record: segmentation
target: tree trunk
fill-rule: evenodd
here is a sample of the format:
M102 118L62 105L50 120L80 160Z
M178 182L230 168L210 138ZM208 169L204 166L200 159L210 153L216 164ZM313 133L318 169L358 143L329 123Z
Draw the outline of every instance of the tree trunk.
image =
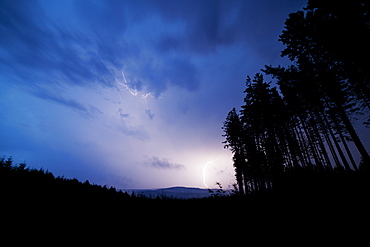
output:
M244 193L243 178L242 169L240 167L236 167L236 175L238 186L240 196L244 196L246 194ZM235 164L239 166L241 164ZM246 181L245 182L246 184Z
M326 165L326 157L325 159L326 150L323 144L321 135L317 126L318 124L318 114L314 114L317 115L314 119L311 119L310 124L313 131L313 137L316 143L318 157L320 160L321 164L316 164L317 166L321 165L322 166Z
M331 126L326 126L326 125L323 120L320 123L324 136L324 137L326 141L328 146L331 153L331 155L334 160L334 162L336 166L340 165L339 159L335 151L334 147L332 143L327 129ZM331 164L330 162L330 168L334 168Z
M307 145L301 130L303 128L300 126L295 128L295 131L300 147L299 148L301 152L298 154L300 154L301 162L301 166L306 168L309 162L309 156L307 151L308 149ZM298 128L300 127L301 129Z
M320 132L319 127L322 126L322 117L320 113L318 113L316 119L316 125L314 125L315 131L317 133L317 137L318 141L321 151L322 157L323 155L324 165L327 167L332 167L332 165L327 151L325 147L323 138L320 134ZM325 130L323 128L322 131L322 133L324 136L325 139L325 133L324 135Z
M350 170L349 164L348 163L340 146L336 138L334 133L331 128L330 124L325 114L324 115L324 120L326 124L328 127L329 132L332 138L332 139L341 159L346 170ZM344 168L341 165L337 167L340 168ZM334 121L335 121L334 117L333 120Z
M342 133L342 130L336 120L334 123L339 135L344 147L351 162L353 169L358 172L358 168L353 157L351 152L347 144L347 142L344 137Z
M245 195L249 194L250 192L249 184L251 184L250 180L248 178L247 174L246 169L243 169L243 173L244 187L244 191Z
M365 167L366 166L370 166L370 159L369 155L366 150L358 135L357 134L344 109L343 106L336 102L337 108L337 110L344 124L354 143L357 148L363 159Z
M307 138L310 148L312 154L316 164L318 164L320 162L316 152L315 145L312 139L312 136L309 129L307 125L303 119L301 119L303 129Z

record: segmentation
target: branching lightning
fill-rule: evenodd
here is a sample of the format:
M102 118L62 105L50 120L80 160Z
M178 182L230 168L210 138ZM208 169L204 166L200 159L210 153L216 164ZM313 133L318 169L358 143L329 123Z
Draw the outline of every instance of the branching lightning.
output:
M124 83L121 82L116 79L116 82L123 87L128 91L134 96L137 96L138 94L137 90L136 89L132 90L130 88L128 85L125 75L123 70L121 71L122 75L124 82Z
M138 96L139 94L139 92L135 89L131 89L128 85L127 80L125 75L125 71L124 73L122 69L121 73L122 73L123 82L120 82L116 77L116 83L121 86L126 90L133 96ZM145 94L141 94L141 99L142 97L145 101L148 96L154 98L151 92Z
M138 90L136 89L131 89L128 85L128 84L124 71L122 70L121 72L123 80L123 82L119 81L117 78L115 79L117 84L121 86L132 95L134 96L138 96L139 94ZM147 98L149 97L154 98L154 97L151 92L149 92L145 94L141 94L141 98L145 101L145 104L147 104ZM121 96L120 97L122 100Z
M115 80L117 84L117 87L118 85L120 86L127 91L133 96L138 96L140 95L143 100L145 103L146 110L145 111L146 115L152 120L153 120L154 115L149 108L147 98L149 97L154 98L154 97L151 92L150 92L143 94L139 94L139 93L137 89L133 89L129 87L128 82L125 75L124 71L122 69L121 73L122 75L122 79L120 80L116 78ZM120 94L119 90L118 90L119 97L121 100L122 103L122 98Z

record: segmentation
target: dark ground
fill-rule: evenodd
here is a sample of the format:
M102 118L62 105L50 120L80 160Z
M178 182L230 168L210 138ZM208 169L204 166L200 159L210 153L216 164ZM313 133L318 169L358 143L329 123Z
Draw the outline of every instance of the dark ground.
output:
M185 241L196 242L202 240L202 245L214 243L219 245L222 241L226 243L254 243L259 246L268 244L285 243L292 243L297 246L322 243L331 246L336 243L358 246L354 243L364 239L368 244L369 230L369 183L368 176L364 174L352 174L332 177L330 183L324 178L321 183L317 178L305 179L303 183L294 182L294 186L283 186L281 191L270 193L258 193L242 198L235 196L211 198L180 200L166 198L154 199L135 197L119 192L114 189L68 179L54 177L51 173L40 170L31 170L24 167L6 166L3 159L0 171L1 239L11 239L12 246L24 241L28 243L50 241L49 245L67 241L69 244L81 239L83 244L100 240L109 241L116 239L122 244L133 239L139 243L164 243L181 244ZM177 239L174 243L170 239ZM111 245L104 242L104 246Z

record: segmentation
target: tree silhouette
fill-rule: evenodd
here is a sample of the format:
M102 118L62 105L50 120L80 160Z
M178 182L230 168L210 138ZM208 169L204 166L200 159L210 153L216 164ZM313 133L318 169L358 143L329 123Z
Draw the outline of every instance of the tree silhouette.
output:
M245 166L245 161L243 153L243 140L242 142L243 134L243 127L239 116L236 112L236 110L234 107L229 113L224 124L222 128L225 133L223 136L226 137L226 141L222 142L225 144L224 148L229 148L234 154L233 158L236 177L240 194L244 196L244 191L243 178Z
M277 134L275 130L276 124L274 123L275 117L275 111L272 109L273 105L273 93L268 83L264 83L262 74L256 74L252 83L249 77L247 79L247 87L245 91L246 95L244 99L245 105L242 106L241 117L245 133L245 151L249 170L251 170L252 177L249 179L253 181L252 185L255 190L264 191L271 187L272 170L282 162L276 162L281 159L282 154L277 144Z
M369 3L365 1L357 1L341 3L326 1L308 1L307 9L290 14L280 39L286 47L282 52L282 56L288 56L294 64L286 67L278 67L266 66L262 71L276 79L279 89L272 87L264 81L262 74L257 73L253 79L247 78L246 93L240 115L237 114L235 108L230 112L224 124L225 147L231 149L239 188L244 184L244 193L271 191L286 189L289 183L305 187L317 187L314 181L327 185L329 180L333 182L332 174L342 174L346 172L358 172L369 167L370 157L354 128L350 119L357 115L370 112L369 61L364 58L369 57L370 30ZM361 168L357 166L347 141L353 141L362 157ZM320 180L318 173L326 174L328 181Z
M370 5L367 1L355 1L346 2L322 1L309 1L307 7L302 11L290 14L285 24L285 29L279 39L287 46L282 52L282 56L288 56L290 60L295 62L297 70L309 79L300 83L307 83L318 95L322 104L341 120L340 124L336 119L334 125L339 126L343 124L364 160L368 165L370 161L369 155L358 136L349 118L352 113L358 111L357 104L363 109L369 111L370 87L370 74L369 70L370 64L368 58L370 54L370 49L368 45L370 41L369 9ZM292 67L285 71L292 71ZM344 166L349 167L345 161ZM269 74L274 74L270 69ZM343 159L343 155L339 154Z
M279 94L276 88L271 88L269 83L264 82L263 75L258 72L252 81L250 77L247 77L244 104L240 112L240 116L236 113L235 108L230 112L224 124L223 130L226 138L225 147L230 149L235 154L233 158L239 189L243 183L246 194L249 190L253 192L260 191L271 191L274 184L286 169L292 169L302 158L302 151L295 133L297 123L290 115L286 104Z

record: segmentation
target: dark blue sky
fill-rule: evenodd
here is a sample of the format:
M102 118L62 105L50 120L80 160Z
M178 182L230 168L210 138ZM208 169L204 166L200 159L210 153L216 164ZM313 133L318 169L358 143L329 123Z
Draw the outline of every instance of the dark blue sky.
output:
M226 116L232 107L239 107L243 102L243 93L246 75L252 76L266 64L270 65L287 64L286 60L279 57L283 46L277 41L289 13L302 9L306 2L302 0L189 1L120 1L48 0L42 1L0 0L0 156L12 155L16 162L26 161L30 167L47 169L55 174L123 188L155 188L179 185L200 187L213 186L216 180L227 186L235 181L230 151L223 149L222 126Z

